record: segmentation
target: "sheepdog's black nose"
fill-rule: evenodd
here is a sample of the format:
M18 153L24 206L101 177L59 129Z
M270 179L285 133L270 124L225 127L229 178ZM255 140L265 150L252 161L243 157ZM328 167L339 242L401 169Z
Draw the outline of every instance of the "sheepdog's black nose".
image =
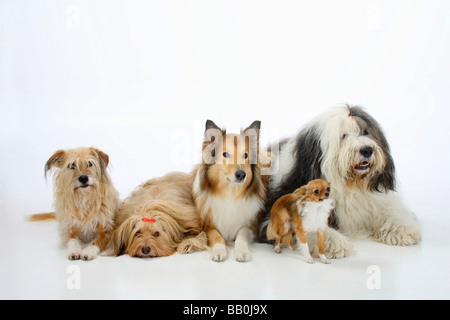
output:
M239 181L241 181L245 179L246 175L245 171L243 170L238 170L235 174L236 179Z
M146 246L144 246L143 248L142 246L141 252L145 255L149 254L151 250L150 247Z
M89 178L87 175L81 175L78 180L79 180L80 183L85 184L88 182Z
M360 151L361 155L365 157L366 158L370 158L372 156L373 152L373 148L370 146L365 146L360 149Z

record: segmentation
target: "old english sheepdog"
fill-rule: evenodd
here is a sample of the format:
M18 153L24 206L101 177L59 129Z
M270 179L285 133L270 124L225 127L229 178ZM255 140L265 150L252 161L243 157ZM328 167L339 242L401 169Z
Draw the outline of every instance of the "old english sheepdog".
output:
M328 110L311 121L296 135L280 143L278 159L278 171L271 176L267 209L268 214L260 229L261 238L265 240L266 230L269 219L270 208L277 199L314 179L320 178L330 182L336 205L335 210L329 222L330 227L327 231L325 249L328 258L341 258L351 253L352 245L349 239L371 238L384 244L405 246L419 243L421 239L421 230L415 215L404 205L396 190L395 167L385 135L376 120L360 107L349 105ZM308 241L316 242L312 236ZM310 248L317 247L312 244Z

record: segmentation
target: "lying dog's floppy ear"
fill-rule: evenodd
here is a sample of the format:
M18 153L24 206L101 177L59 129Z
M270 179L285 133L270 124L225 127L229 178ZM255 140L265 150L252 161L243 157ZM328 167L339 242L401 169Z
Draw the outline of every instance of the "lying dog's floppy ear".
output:
M47 172L53 167L56 167L61 168L63 164L65 161L66 151L62 150L58 150L49 158L45 165L45 176L47 176Z
M113 256L119 256L125 253L128 245L129 240L131 233L135 227L136 223L138 222L141 217L137 216L132 216L126 220L116 229L112 233L110 241L107 248L107 252Z

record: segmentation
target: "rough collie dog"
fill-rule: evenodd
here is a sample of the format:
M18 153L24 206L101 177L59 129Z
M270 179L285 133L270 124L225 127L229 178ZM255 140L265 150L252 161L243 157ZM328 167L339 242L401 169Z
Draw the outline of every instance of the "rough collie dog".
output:
M87 260L93 260L106 246L114 225L114 217L119 205L119 195L112 183L107 168L109 161L109 156L105 153L92 147L58 151L50 157L45 166L45 176L50 171L54 171L54 198L55 214L39 214L31 216L30 220L35 221L52 219L55 215L60 227L60 234L62 242L68 246L68 258L72 260L82 259Z
M169 256L176 252L185 253L207 249L206 235L202 231L200 217L192 198L192 186L194 178L193 174L177 173L171 173L159 178L155 178L138 187L123 203L116 217L117 230L114 230L108 250L109 254L117 256L127 253L132 257L152 257Z
M380 126L373 118L360 107L352 106L344 106L327 111L313 120L296 135L283 143L280 148L278 172L271 177L268 209L281 196L291 192L315 178L321 178L330 182L336 203L335 211L330 221L330 225L341 232L330 229L326 237L326 256L338 258L349 255L352 245L343 234L355 238L364 238L369 237L377 241L391 245L399 245L403 246L416 244L421 241L421 232L415 215L405 207L396 191L395 170L388 143ZM266 220L262 225L262 236L265 232Z
M248 261L251 257L250 247L258 230L259 223L262 217L266 198L265 187L260 173L259 156L259 139L260 121L255 121L239 134L227 134L225 130L222 130L209 119L206 123L205 137L202 150L203 161L197 170L193 190L194 199L201 216L203 228L207 232L208 242L212 252L212 260L217 262L225 260L227 256L226 241L235 241L235 259L240 262Z

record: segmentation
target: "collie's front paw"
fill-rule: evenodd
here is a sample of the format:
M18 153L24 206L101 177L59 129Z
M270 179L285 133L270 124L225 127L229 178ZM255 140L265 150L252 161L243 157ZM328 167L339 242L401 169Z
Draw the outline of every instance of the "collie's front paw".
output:
M245 262L249 261L251 257L251 253L249 249L244 247L235 247L235 260L239 262Z
M313 258L310 256L306 257L305 258L306 263L311 264L315 263L314 262Z
M226 246L223 244L215 244L212 249L212 255L211 257L213 261L218 262L224 261L227 257L227 255Z

